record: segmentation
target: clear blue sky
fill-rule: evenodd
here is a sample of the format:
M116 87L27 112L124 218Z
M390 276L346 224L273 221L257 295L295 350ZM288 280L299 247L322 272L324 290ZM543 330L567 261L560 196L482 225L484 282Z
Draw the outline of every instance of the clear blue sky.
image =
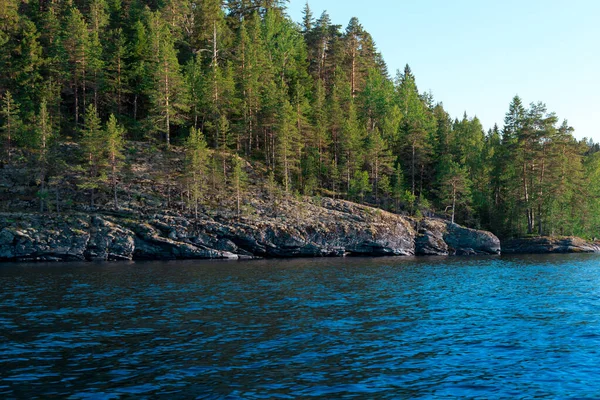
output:
M561 119L566 119L575 129L576 138L591 137L600 143L600 128L595 117L600 111L600 0L500 0L496 1L466 0L308 0L316 19L326 9L334 24L340 24L345 28L351 17L356 16L367 31L371 33L388 66L391 75L408 63L416 77L420 92L432 90L436 101L441 101L453 117L461 116L465 110L469 116L478 115L486 130L496 122L501 127L509 104L514 95L518 94L526 104L541 101ZM287 13L296 21L300 21L306 0L290 0Z

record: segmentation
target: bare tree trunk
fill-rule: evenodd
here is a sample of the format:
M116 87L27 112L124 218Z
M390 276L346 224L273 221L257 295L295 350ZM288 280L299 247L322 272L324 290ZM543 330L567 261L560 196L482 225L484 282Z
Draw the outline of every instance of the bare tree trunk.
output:
M412 186L412 194L414 197L415 193L415 164L416 144L415 140L413 140L412 145L412 158L411 162Z
M525 161L522 168L523 178L522 176L523 184L523 190L525 202L527 221L527 233L530 234L533 232L533 223L532 219L530 206L529 201L529 197L527 181L527 169Z
M44 178L42 175L41 179L40 190L40 213L43 213L44 211L44 186L45 188L44 182Z
M456 183L454 183L453 186L453 195L452 212L452 216L451 221L454 225L455 217L456 197Z
M543 187L545 171L545 145L544 147L543 156L541 165L540 178L539 184L540 184L539 192L538 207L538 234L543 236L543 226L542 211L543 191Z
M236 186L237 206L237 216L239 219L240 213L241 198L241 194L240 185L241 185L240 178L238 175L236 178Z
M57 214L58 213L60 213L60 204L59 191L59 187L58 182L55 188L55 199L56 205L55 205Z
M11 158L12 148L11 150L12 145L11 143L12 137L11 126L10 122L11 118L9 114L7 118L8 119L7 124L7 158L9 166L11 163ZM10 115L10 110L9 113Z
M165 107L166 115L166 142L168 148L170 145L170 91L169 93L168 64L165 59L165 103L166 109Z
M375 196L375 204L378 205L378 181L379 159L380 158L376 157L375 164L374 172L375 182L374 188Z
M119 55L117 66L117 85L118 89L117 90L117 112L120 116L122 111L121 106L122 89L121 84L121 58Z
M117 193L118 189L117 186L116 165L116 158L114 152L111 156L112 160L111 159L112 175L112 182L114 194L114 203L115 209L119 209L118 198Z
M352 52L352 57L351 78L351 94L354 99L356 96L356 47L357 46L353 45Z
M78 86L76 81L74 85L75 106L75 124L77 128L79 124L79 105L78 90Z

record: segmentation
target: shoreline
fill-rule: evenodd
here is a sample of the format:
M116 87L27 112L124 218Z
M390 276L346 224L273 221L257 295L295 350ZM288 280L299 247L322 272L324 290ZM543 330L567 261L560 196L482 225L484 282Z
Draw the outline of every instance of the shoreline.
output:
M288 204L287 210L266 210L258 215L239 217L225 211L192 219L181 215L163 214L142 215L136 214L116 216L115 212L59 214L17 213L0 213L0 261L111 261L128 260L298 258L358 256L403 256L500 254L500 241L491 233L467 228L439 219L416 219L345 201L325 198L319 203Z
M197 219L175 214L143 214L108 211L94 213L46 214L32 212L12 213L0 213L0 262L91 261L205 260L244 260L267 259L409 256L455 256L533 254L600 253L600 244L573 237L550 238L546 237L514 239L501 241L490 232L467 228L444 220L428 218L417 219L399 215L345 201L325 198L320 205L302 203L308 212L291 221L286 215L264 215L252 217L236 217L223 212L210 216L206 214Z

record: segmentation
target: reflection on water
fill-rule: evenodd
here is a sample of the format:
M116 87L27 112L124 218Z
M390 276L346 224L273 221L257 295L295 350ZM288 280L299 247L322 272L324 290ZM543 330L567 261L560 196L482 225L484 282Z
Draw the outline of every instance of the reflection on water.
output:
M204 399L327 397L394 398L469 397L493 398L572 397L600 397L600 257L589 255L527 257L335 259L239 262L168 262L100 264L2 264L0 272L0 398L69 397L73 399L131 397L199 398Z

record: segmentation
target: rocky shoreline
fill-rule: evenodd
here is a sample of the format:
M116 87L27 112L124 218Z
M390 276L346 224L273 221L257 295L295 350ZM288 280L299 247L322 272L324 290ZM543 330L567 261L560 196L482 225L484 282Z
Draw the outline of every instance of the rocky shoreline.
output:
M600 243L596 242L589 242L577 237L565 237L561 238L543 237L536 237L532 238L512 239L502 243L502 254L554 254L577 253L600 253Z
M230 212L205 212L196 219L170 212L150 215L128 211L77 212L68 214L12 213L0 213L0 261L86 261L216 259L233 259L362 256L458 256L483 254L496 255L501 253L501 241L490 232L471 229L439 219L428 218L416 219L345 201L323 198L318 204L307 202L287 203L276 212L271 210L240 217ZM600 253L600 244L573 237L561 238L536 238L514 239L502 243L502 254L593 253Z
M0 214L0 261L138 260L171 259L231 259L354 256L470 255L500 253L500 241L491 233L467 228L439 219L415 219L344 201L325 198L319 204L303 203L291 214L287 212L239 217L228 214L205 214L196 219L170 214L147 215L103 212L63 214L11 213Z

